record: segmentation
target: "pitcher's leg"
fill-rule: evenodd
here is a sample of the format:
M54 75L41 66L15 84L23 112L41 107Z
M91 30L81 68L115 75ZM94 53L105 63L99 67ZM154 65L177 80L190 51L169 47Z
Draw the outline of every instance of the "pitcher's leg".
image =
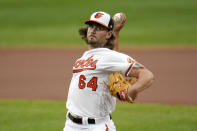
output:
M92 125L91 130L89 131L116 131L116 128L114 124L113 120L109 120L105 122L103 122L99 124Z
M74 123L68 118L66 121L65 126L63 130L64 131L91 131L90 128L91 130L91 125L81 125Z

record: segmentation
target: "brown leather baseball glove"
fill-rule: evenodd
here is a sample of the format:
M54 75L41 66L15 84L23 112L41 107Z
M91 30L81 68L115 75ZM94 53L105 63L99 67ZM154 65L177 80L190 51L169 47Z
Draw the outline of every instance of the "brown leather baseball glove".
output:
M137 80L136 78L128 79L130 80L123 78L125 77L121 76L123 75L117 72L110 74L109 77L109 84L107 85L112 95L119 99L119 100L131 103L133 103L136 98L136 96L132 97L133 98L129 97L128 93L128 89L130 85L135 83Z

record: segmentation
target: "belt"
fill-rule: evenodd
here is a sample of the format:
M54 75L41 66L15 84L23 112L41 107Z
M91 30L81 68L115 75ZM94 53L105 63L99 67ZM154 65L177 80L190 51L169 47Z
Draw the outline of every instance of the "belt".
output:
M78 124L82 124L82 117L78 117L74 116L70 113L68 113L68 115L69 119L73 121L73 122ZM87 121L88 119L88 124L95 124L95 119L93 118L88 118ZM111 114L110 115L110 119L112 119Z

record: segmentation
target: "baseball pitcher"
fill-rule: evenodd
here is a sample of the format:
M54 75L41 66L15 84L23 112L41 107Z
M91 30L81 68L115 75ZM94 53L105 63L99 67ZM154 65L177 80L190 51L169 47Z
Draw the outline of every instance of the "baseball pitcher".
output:
M67 115L67 119L65 124L64 131L116 131L116 128L110 114L115 110L116 104L116 99L127 102L132 103L135 101L137 94L147 88L152 84L153 80L153 74L146 68L141 64L131 57L123 53L117 52L118 48L118 44L119 32L124 25L126 20L125 14L121 13L121 17L117 20L113 20L109 14L100 10L99 12L95 12L91 15L89 20L86 21L87 27L79 29L79 33L89 46L89 50L85 51L83 55L78 59L75 62L73 66L73 75L71 80L69 89L67 102L66 106L68 110Z

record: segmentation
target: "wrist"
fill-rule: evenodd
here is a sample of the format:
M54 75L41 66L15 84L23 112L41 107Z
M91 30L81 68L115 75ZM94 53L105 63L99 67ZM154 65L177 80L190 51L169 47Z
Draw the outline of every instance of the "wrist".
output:
M128 89L128 95L131 99L132 97L132 100L135 100L137 96L138 92L137 88L131 85Z
M114 35L119 35L119 31L117 30L115 30L114 33Z

